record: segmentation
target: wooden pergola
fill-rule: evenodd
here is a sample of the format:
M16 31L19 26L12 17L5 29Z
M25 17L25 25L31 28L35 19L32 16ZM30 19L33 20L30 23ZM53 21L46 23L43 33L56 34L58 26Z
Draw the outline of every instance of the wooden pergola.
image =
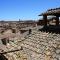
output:
M46 27L47 23L47 16L56 16L56 25L59 25L59 21L60 13L60 8L53 8L55 9L50 9L43 13L38 16L43 16L44 24Z

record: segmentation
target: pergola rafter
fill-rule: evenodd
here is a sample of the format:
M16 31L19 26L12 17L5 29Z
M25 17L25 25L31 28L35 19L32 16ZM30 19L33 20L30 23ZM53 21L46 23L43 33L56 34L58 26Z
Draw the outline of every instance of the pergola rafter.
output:
M51 16L49 15L54 16L56 16L56 25L59 25L59 21L60 13L60 8L56 8L54 9L50 9L43 13L38 16L43 16L44 24L47 25L47 16Z

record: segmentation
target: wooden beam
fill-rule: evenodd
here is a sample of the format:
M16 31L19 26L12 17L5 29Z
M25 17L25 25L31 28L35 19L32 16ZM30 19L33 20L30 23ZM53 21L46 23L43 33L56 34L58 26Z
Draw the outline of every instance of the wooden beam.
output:
M59 16L56 16L56 25L59 25Z
M45 15L43 15L44 25L47 26L47 16Z
M23 49L22 45L20 49L17 49L9 51L4 52L0 52L0 54L5 54L14 52L18 51L23 50Z

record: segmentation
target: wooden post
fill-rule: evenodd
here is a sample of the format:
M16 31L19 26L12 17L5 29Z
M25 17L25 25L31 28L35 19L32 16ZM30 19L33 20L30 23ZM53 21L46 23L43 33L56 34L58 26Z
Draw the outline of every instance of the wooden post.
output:
M59 25L59 16L56 16L56 25Z
M31 34L32 30L30 28L29 30L29 34Z
M47 26L47 16L45 15L43 15L44 25Z

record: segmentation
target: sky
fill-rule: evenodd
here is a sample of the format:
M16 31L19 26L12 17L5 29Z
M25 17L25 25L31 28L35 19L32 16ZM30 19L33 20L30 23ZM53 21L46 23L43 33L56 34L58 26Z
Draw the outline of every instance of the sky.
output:
M18 21L19 19L22 20L37 20L41 18L42 17L37 16L40 14L43 12L44 12L48 9L53 8L60 7L60 0L0 0L0 20L14 20Z

